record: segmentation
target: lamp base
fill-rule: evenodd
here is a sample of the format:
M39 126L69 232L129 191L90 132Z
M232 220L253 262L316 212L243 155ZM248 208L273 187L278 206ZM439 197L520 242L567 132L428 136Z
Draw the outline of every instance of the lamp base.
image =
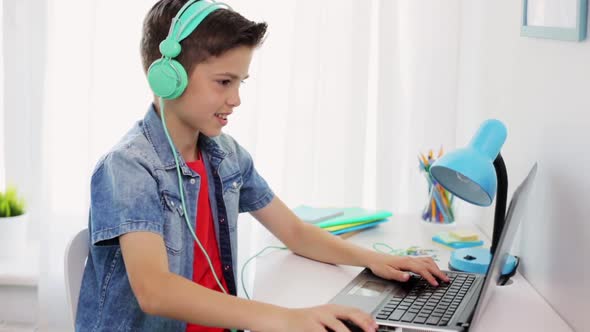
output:
M452 252L449 264L450 270L459 271L472 273L485 274L491 262L492 256L489 249L480 247L478 248L464 248L455 250ZM502 270L502 275L508 275L512 273L516 267L517 263L515 256L509 256Z

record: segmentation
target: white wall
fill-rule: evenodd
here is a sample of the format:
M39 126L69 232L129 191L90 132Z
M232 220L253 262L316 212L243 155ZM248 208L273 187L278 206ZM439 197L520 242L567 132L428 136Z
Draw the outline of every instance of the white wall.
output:
M581 331L590 324L587 313L589 293L587 258L590 252L586 242L590 237L589 221L585 212L590 185L587 168L590 158L587 148L590 137L590 98L588 91L590 80L590 41L570 42L520 37L521 1L508 0L480 1L462 1L462 30L459 74L458 121L457 143L467 142L483 119L493 117L501 120L508 126L508 137L502 152L507 166L509 178L509 197L535 161L539 161L539 171L530 210L522 228L521 254L523 258L522 271L527 279L575 330ZM492 221L493 209L487 208L483 220Z
M28 206L36 206L42 199L39 187L40 180L37 176L36 181L30 181L34 174L39 175L43 167L42 162L38 157L41 151L42 119L38 115L43 106L43 86L45 74L46 16L45 1L35 0L23 0L19 1L3 1L4 49L4 77L6 78L3 91L4 123L1 128L4 138L4 162L6 184L16 186L20 194L24 196ZM30 236L36 238L40 234L37 230L39 223L33 222L33 227L28 227ZM37 220L39 216L36 211L32 209L30 220Z

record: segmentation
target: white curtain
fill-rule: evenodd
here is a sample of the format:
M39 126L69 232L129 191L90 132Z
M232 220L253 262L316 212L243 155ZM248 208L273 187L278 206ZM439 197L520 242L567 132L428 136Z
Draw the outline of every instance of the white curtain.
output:
M265 44L256 55L251 69L253 82L246 83L243 105L237 111L228 131L251 149L259 168L284 200L293 205L304 202L320 205L358 205L390 209L400 213L413 212L423 204L414 196L425 193L421 175L417 173L417 152L442 146L450 148L454 147L459 24L459 2L415 1L285 1L235 1L231 4L245 15L269 22L269 34Z
M242 105L232 116L227 130L252 153L257 167L279 196L291 206L302 204L348 206L390 209L396 214L418 214L426 198L426 185L417 168L417 153L432 148L454 148L459 24L459 0L441 2L433 0L364 1L340 0L310 1L228 0L233 8L253 20L269 22L267 41L256 54L250 69L251 76L242 91ZM139 45L142 19L155 1L75 0L48 0L46 6L46 58L42 106L32 111L41 129L31 142L39 146L34 157L42 164L39 174L29 179L38 183L39 198L33 208L40 212L32 224L39 229L41 245L39 298L41 330L63 330L71 325L66 314L63 280L63 253L68 237L87 224L90 174L97 160L145 113L151 96L140 66ZM240 262L259 248L251 243L260 237L258 228L245 224L241 228Z
M5 161L4 142L5 138L4 121L4 106L5 102L4 97L4 86L5 82L4 67L4 22L3 18L4 14L3 6L0 4L0 191L3 191L6 185L5 182Z
M425 178L418 172L417 153L443 146L447 149L454 148L457 75L459 47L459 1L355 1L244 1L231 2L234 7L248 16L269 22L269 34L265 44L256 55L251 69L253 84L247 82L242 106L238 109L228 130L250 149L259 169L269 181L279 196L291 206L304 203L321 206L358 206L387 209L397 214L419 214L427 199ZM240 262L267 244L267 233L256 225L241 224L245 241L240 241ZM256 262L248 266L247 283L250 294Z

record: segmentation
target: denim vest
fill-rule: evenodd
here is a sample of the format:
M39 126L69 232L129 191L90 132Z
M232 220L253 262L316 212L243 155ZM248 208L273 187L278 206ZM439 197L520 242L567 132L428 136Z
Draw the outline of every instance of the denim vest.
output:
M151 232L161 235L165 243L170 271L192 281L194 240L184 220L174 159L167 141L160 118L152 105L143 120L138 122L111 151L98 162L91 179L91 199L89 221L90 251L84 272L78 305L76 321L76 331L185 331L187 323L162 317L149 315L142 311L131 289L118 240L122 234L138 231ZM262 209L275 196L265 181L256 171L250 155L230 136L223 134L217 137L211 138L201 135L198 140L209 177L209 196L224 277L231 294L236 294L237 272L237 225L238 213ZM180 164L189 220L194 223L196 219L196 205L201 179L180 157Z

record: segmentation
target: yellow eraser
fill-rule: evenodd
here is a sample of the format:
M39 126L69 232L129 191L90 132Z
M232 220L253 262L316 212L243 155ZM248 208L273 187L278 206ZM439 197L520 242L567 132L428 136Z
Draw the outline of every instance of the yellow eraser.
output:
M479 240L478 234L472 231L466 230L456 230L450 232L450 235L460 240L461 241L475 241Z

